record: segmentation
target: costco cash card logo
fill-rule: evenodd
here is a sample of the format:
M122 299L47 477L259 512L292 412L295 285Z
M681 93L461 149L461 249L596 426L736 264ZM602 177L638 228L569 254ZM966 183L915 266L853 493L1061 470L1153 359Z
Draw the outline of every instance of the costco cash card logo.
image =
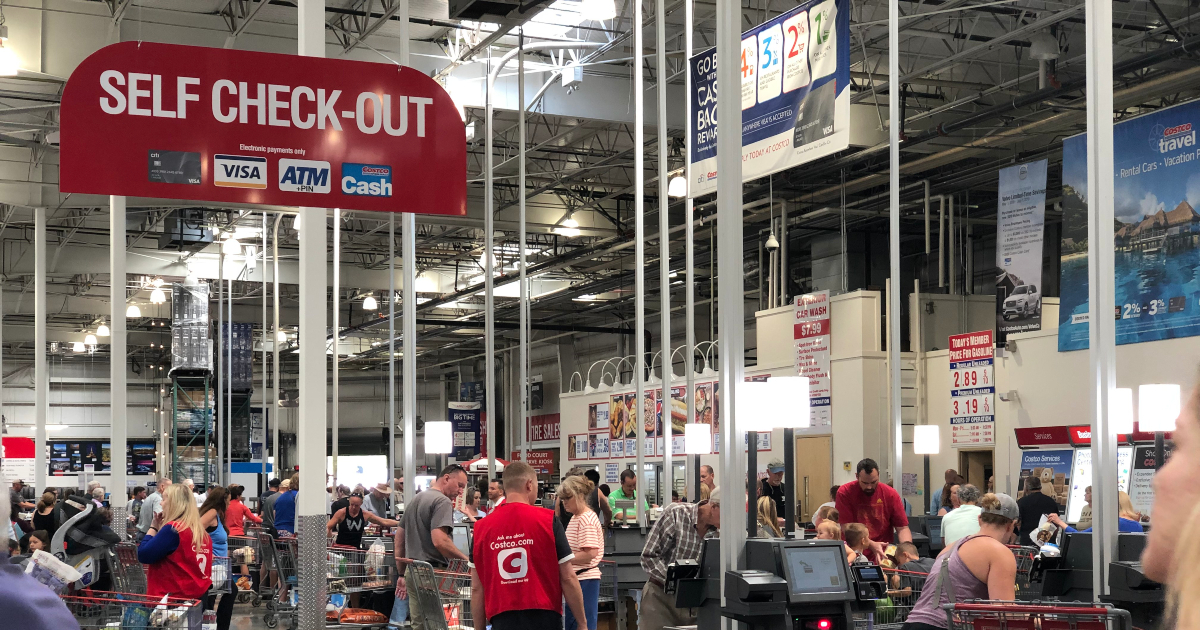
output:
M360 196L392 197L392 171L390 166L352 163L342 163L341 191L345 194Z
M279 159L279 178L278 182L280 191L311 193L329 193L331 189L330 182L330 166L329 162L289 159Z
M214 184L219 187L229 187L259 189L267 189L267 158L247 156L216 154L213 158Z

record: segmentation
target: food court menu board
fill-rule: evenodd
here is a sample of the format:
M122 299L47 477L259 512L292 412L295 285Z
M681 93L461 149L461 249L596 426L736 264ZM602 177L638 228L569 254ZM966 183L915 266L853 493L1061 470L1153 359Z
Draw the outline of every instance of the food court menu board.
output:
M48 442L49 460L49 475L63 475L87 472L111 472L111 454L110 443L105 441L91 441L69 440ZM139 442L131 441L127 443L126 466L126 474L151 475L156 473L156 447L154 442Z

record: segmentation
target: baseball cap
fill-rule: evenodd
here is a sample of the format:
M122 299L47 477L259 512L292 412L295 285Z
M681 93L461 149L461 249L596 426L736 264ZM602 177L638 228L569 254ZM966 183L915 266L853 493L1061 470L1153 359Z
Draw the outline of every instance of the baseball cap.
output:
M778 459L774 459L767 464L767 471L770 473L779 473L784 472L785 468L784 463Z
M1019 509L1015 500L1007 494L997 493L995 495L999 500L1000 506L992 508L984 508L980 511L983 513L999 515L1010 520L1017 520L1019 517Z

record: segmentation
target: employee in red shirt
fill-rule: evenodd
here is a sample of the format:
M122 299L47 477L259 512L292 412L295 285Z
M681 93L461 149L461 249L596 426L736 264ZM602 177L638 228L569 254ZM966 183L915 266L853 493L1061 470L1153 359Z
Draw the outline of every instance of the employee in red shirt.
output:
M535 628L562 628L563 596L581 630L587 630L582 592L571 561L574 557L564 530L551 510L533 506L537 499L537 480L535 471L525 462L513 462L506 465L503 475L504 503L475 524L473 550L471 611L478 627L485 621L495 630L529 630Z
M879 466L874 460L867 458L858 463L856 471L857 480L841 485L836 494L835 503L842 526L851 523L861 523L867 527L872 549L877 557L882 557L886 546L894 542L912 542L912 536L900 494L889 486L879 482Z

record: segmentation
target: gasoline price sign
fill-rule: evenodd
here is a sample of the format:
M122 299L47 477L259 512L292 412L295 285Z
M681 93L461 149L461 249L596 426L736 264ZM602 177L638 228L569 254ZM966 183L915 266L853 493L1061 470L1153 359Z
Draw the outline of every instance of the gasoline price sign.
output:
M992 331L977 332L951 336L949 341L951 445L956 446L978 446L995 445L994 427L995 412L994 353Z

